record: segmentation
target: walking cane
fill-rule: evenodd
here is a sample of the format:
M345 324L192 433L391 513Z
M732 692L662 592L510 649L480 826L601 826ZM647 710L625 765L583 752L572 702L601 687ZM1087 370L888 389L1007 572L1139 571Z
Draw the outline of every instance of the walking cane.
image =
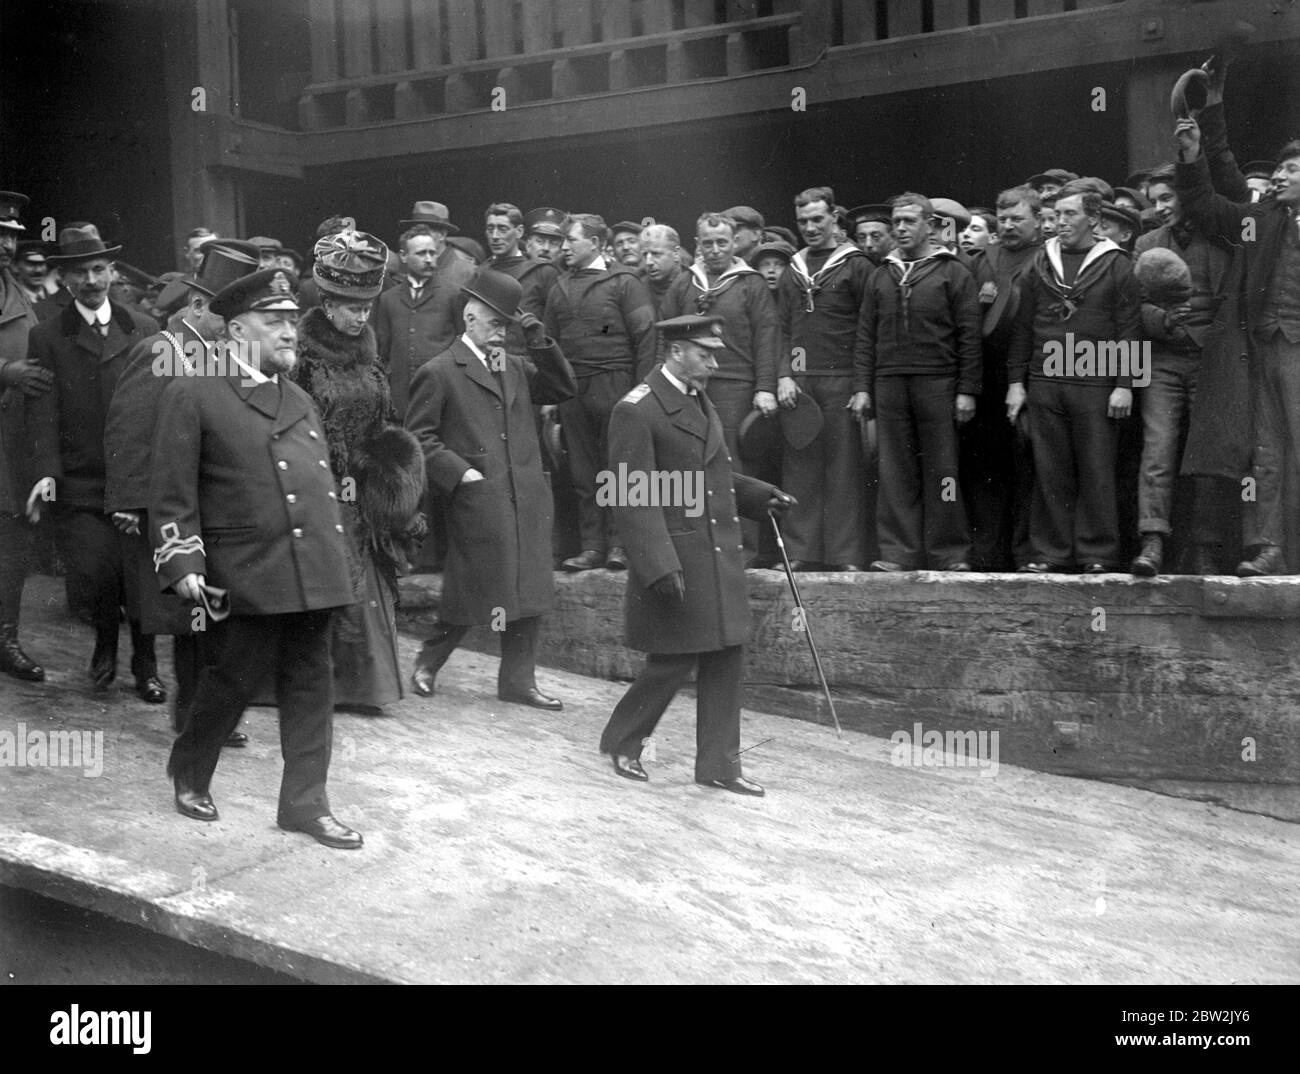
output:
M804 633L807 639L813 660L835 727L838 737L842 737L842 729L837 716L827 679L824 673L816 645L812 635L806 611L797 586L775 513L769 510L769 516L794 602L800 613Z

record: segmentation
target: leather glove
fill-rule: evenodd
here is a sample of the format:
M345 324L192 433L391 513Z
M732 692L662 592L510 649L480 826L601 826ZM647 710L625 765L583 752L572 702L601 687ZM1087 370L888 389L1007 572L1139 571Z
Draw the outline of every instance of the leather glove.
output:
M766 505L768 512L780 518L792 507L797 505L798 501L795 497L778 489L774 489Z
M656 580L650 587L655 594L665 599L680 603L684 602L685 591L684 576L682 570L677 570Z

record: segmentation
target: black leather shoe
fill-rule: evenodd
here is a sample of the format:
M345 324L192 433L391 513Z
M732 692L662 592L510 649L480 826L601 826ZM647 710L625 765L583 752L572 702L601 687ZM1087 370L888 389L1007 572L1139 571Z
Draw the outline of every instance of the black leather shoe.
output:
M168 696L164 685L155 674L143 679L136 679L136 692L145 703L160 704L166 702Z
M727 779L705 780L697 780L701 785L730 791L742 795L759 797L764 796L765 792L763 787L741 776Z
M45 677L44 669L29 658L18 644L16 623L1 623L0 628L0 671L23 681L43 681Z
M522 693L499 694L499 699L507 702L527 705L536 708L552 711L559 711L563 709L563 703L559 699L542 694L538 688L534 687Z
M605 569L613 571L621 571L627 569L627 560L625 552L622 548L616 547L609 551L605 564Z
M209 793L196 791L191 789L182 789L177 787L175 797L175 803L177 811L186 817L202 821L215 821L219 819L218 812Z
M1017 573L1042 574L1056 572L1060 570L1047 562L1029 562L1017 568Z
M436 679L436 672L432 669L417 662L412 675L412 686L418 696L429 697L435 693Z
M244 733L236 730L231 733L224 744L225 747L232 748L243 748L247 746L248 741L248 736Z
M1159 574L1163 559L1163 538L1161 534L1156 532L1149 532L1144 534L1140 550L1130 565L1130 572L1136 577L1153 577Z
M879 560L871 563L870 570L874 572L896 573L903 572L909 569L895 562Z
M338 821L331 815L327 815L300 822L278 822L281 829L288 831L302 832L309 835L323 845L337 849L360 849L364 843L361 834L349 828Z
M1083 569L1082 573L1090 575L1098 575L1112 573L1105 564L1093 562L1085 565Z
M639 759L616 754L612 756L614 772L620 776L634 781L647 782L649 778Z
M606 562L605 554L594 550L585 550L578 555L563 561L562 569L568 572L577 572L600 568L604 566Z
M1272 575L1277 575L1285 573L1285 559L1279 546L1266 545L1261 547L1254 557L1239 564L1236 569L1237 576L1242 578Z

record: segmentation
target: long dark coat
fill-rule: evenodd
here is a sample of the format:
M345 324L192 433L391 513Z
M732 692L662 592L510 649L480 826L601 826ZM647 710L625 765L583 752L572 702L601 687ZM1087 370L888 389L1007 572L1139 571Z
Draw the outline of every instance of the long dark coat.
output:
M197 359L201 370L207 354L199 355L192 347L205 342L190 328L184 325L173 337L158 332L137 343L127 354L107 411L104 436L105 470L104 512L127 511L147 512L152 471L153 439L164 390L173 377L184 375L187 364ZM160 592L152 560L147 517L143 518L141 535L123 540L124 566L134 580L127 588L128 603L139 601L138 617L147 634L186 634L192 629L191 606L173 593ZM179 354L172 340L180 344Z
M572 368L554 341L530 350L528 358L507 354L503 372L504 387L460 338L449 349L420 368L413 379L406 424L422 443L430 486L442 494L447 505L448 544L440 616L446 623L464 625L488 624L502 610L507 621L539 615L553 607L552 544L553 495L543 471L533 406L560 403L577 393ZM472 467L484 475L485 480L461 486L462 475Z
M0 387L0 514L21 514L25 509L26 497L31 487L25 458L25 398L21 387ZM0 273L0 362L24 359L27 354L29 333L37 323L36 314L15 278L6 270Z
M169 588L189 572L204 574L211 585L229 590L232 615L275 614L344 607L354 600L339 502L322 427L313 403L303 390L281 375L278 383L253 384L237 371L231 376L208 375L173 379L164 390L154 436L153 467L148 510L153 545L161 560L157 569L159 586Z
M630 472L702 474L703 487L693 478L701 509L696 516L688 503L648 506L612 505L615 522L630 565L625 605L626 643L632 649L655 654L707 652L745 643L750 631L750 606L745 575L739 514L761 521L774 488L770 484L733 472L718 414L705 395L700 406L678 389L657 368L615 406L609 423L609 472L613 477ZM649 587L657 580L679 569L684 573L685 600L681 604L651 592Z
M69 305L61 314L32 328L29 338L28 359L54 371L53 390L29 401L27 412L27 434L31 444L30 472L33 480L48 476L56 479L56 502L65 506L103 511L105 479L104 435L109 404L131 348L156 330L156 322L112 302L108 336L102 337L86 323L74 305Z

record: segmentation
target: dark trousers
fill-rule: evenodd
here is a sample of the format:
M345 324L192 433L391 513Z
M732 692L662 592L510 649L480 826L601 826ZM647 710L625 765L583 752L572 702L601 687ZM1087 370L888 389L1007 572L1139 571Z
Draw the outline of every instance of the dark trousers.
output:
M852 395L852 376L807 376L796 379L800 387L820 405L824 425L818 437L805 449L797 450L785 442L783 461L784 490L797 498L799 504L788 512L783 523L784 537L791 558L830 565L863 564L866 548L866 480L860 425L846 407Z
M664 711L697 667L697 745L694 777L701 781L736 778L742 774L740 759L740 698L744 646L734 646L710 652L677 654L648 654L645 666L615 708L601 736L600 749L605 753L640 758L644 739L652 735Z
M278 821L297 824L330 813L326 785L332 745L333 669L330 645L332 610L318 610L277 615L235 616L209 625L205 644L211 646L210 662L201 665L185 723L173 746L167 769L178 785L206 792L224 746L261 683L272 677L279 711L281 745L284 767L279 798Z
M96 648L117 655L120 613L126 601L124 558L120 534L110 519L99 511L74 507L57 509L58 524L63 556L68 573L68 584L88 596L96 635ZM132 641L131 670L138 680L155 675L157 670L153 636L145 634L141 628L138 615L128 617Z
M1119 541L1115 480L1117 424L1106 415L1112 387L1104 384L1082 384L1047 378L1033 378L1028 385L1028 401L1037 483L1031 519L1031 534L1035 558L1056 567L1100 563L1108 567L1118 565Z
M1255 339L1259 378L1254 400L1256 445L1253 459L1256 499L1255 510L1246 512L1251 524L1245 538L1247 546L1266 545L1285 546L1286 524L1285 520L1286 486L1300 479L1300 343L1289 343L1279 330L1266 340Z
M881 559L914 569L929 567L937 570L970 558L970 537L958 477L958 435L954 417L956 376L881 376L876 379L875 396L879 451L879 482L877 521Z
M611 512L596 503L598 473L610 467L607 432L610 414L617 403L634 385L634 376L630 363L627 369L604 370L578 379L578 392L575 397L559 404L559 417L563 427L572 483L577 495L582 548L604 553L615 540Z
M501 658L498 671L498 695L523 694L535 688L536 650L541 617L528 617L505 623L505 630L500 632ZM417 659L417 664L437 674L471 627L439 622L436 635L425 641Z
M26 575L30 566L30 531L24 516L0 513L0 625L12 625L16 628L19 620L22 594Z
M173 696L173 729L179 732L185 728L190 707L194 698L205 656L209 648L206 631L201 633L190 632L173 635L173 669L176 687Z
M1029 514L1033 488L1032 451L1023 418L1014 426L1007 419L1005 402L1006 384L987 383L972 420L958 429L960 482L971 535L971 565L975 571L1010 571L1032 560L1029 538Z

